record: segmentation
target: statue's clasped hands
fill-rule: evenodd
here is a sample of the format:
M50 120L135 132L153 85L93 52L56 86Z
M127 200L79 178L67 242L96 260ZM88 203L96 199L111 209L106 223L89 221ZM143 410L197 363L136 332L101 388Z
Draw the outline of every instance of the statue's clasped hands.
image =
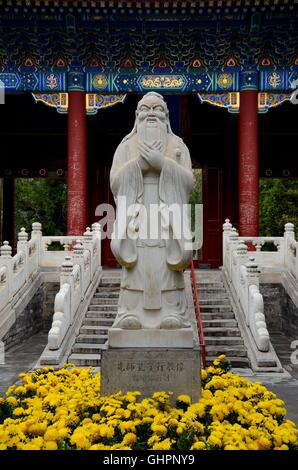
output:
M140 154L139 161L141 168L144 171L151 169L160 172L163 166L164 160L162 153L162 142L154 141L151 145L146 142L139 142L139 150Z

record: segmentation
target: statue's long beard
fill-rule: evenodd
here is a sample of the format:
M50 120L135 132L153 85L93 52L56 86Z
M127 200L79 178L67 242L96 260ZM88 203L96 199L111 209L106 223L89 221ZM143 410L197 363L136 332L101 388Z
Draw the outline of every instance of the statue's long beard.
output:
M164 123L158 120L155 122L147 122L145 119L142 123L138 124L137 131L138 139L143 142L151 144L155 141L157 142L161 142L162 146L162 150L165 151L167 144L168 135L166 122Z

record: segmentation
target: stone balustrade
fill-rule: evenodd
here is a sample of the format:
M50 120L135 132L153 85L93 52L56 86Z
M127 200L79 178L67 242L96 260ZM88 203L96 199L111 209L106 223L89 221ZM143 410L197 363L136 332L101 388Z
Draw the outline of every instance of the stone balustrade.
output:
M254 247L253 255L259 267L264 271L288 271L298 283L298 258L297 251L298 241L295 240L294 224L290 223L285 224L284 237L239 237L237 232L228 219L227 218L223 228L223 260L225 261L226 256L229 251L229 247L233 239L234 234L237 233L235 240L237 244L239 241L243 241L248 247L250 246ZM229 246L227 245L227 240L229 240Z
M11 308L18 297L21 289L26 289L39 272L49 268L58 271L65 260L65 255L72 254L74 264L70 278L61 268L61 287L67 283L70 288L63 287L64 302L70 302L68 315L66 307L62 308L59 303L55 307L55 312L62 312L70 319L62 324L67 325L74 314L95 273L101 265L101 232L100 225L96 223L92 225L92 230L88 227L78 242L78 236L43 236L41 223L32 223L31 239L23 227L18 234L17 253L12 257L12 249L8 241L4 242L0 249L0 327L6 311ZM48 249L54 242L64 248L63 250Z
M256 344L260 351L268 351L270 339L265 320L263 298L259 290L259 280L261 271L282 272L287 270L298 282L298 276L297 241L295 240L294 225L290 223L285 225L284 237L240 237L237 231L232 225L228 218L223 225L223 268L230 283L231 283L240 303L245 316L245 321L250 330Z

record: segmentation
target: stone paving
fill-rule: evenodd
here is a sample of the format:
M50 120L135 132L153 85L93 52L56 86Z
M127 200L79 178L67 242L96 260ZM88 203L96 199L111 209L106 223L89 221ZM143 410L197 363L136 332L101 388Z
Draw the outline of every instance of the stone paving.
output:
M31 370L35 365L47 343L47 338L48 332L41 331L30 338L16 346L9 349L5 355L5 365L0 364L0 396L3 396L8 387L13 384L19 379L18 374L24 372Z
M47 342L47 332L40 332L26 341L11 349L6 353L5 360L5 365L0 365L0 396L4 396L6 389L12 384L19 380L18 374L22 372L32 370L37 362ZM248 378L249 380L262 382L267 388L277 394L285 403L287 411L287 418L293 420L298 427L298 365L288 365L283 373L255 373L250 369L240 369L234 368L232 371Z

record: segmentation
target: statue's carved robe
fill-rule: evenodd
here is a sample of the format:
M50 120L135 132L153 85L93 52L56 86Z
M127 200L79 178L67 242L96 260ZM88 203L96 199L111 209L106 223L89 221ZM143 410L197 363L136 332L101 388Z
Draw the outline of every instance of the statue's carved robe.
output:
M188 266L192 256L191 243L191 236L188 217L183 214L183 228L180 224L182 204L188 204L189 197L193 182L189 152L182 140L172 134L168 134L167 146L164 155L164 163L160 174L151 171L143 175L137 160L139 156L137 134L133 134L122 141L116 150L110 175L111 188L117 205L117 214L111 248L116 259L123 268L118 314L115 325L124 317L130 314L138 315L140 308L146 316L143 327L157 327L161 320L170 315L174 317L178 315L182 326L189 326L185 317L186 305L184 287L183 270ZM149 218L150 204L158 204L161 209L156 228L158 235L155 239L148 237L144 239L141 235L143 226L148 223ZM171 219L164 218L168 207L177 204ZM166 220L170 220L169 239L162 238L163 229L167 229ZM140 203L146 208L148 215L146 222L143 212L137 208ZM121 207L121 197L126 197L126 207ZM135 206L134 212L126 214L126 208Z

